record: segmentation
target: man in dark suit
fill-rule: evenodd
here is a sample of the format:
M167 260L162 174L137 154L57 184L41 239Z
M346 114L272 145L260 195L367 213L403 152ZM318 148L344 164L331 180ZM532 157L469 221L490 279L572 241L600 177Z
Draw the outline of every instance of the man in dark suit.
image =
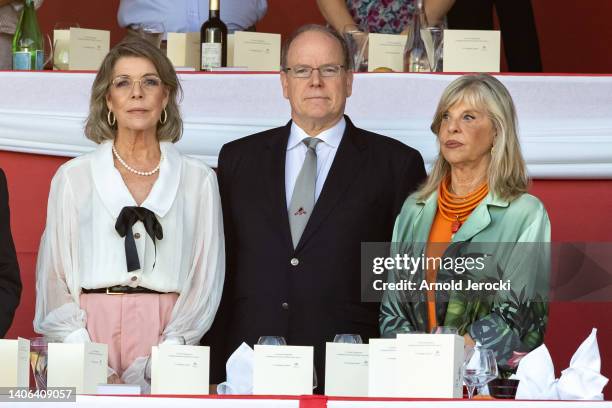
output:
M326 27L312 25L301 28L288 41L283 50L281 80L284 97L290 101L292 120L285 126L263 132L226 144L220 151L218 173L224 214L227 257L226 280L222 303L213 328L203 344L212 344L212 383L223 381L226 358L244 341L253 346L262 335L284 336L289 345L310 345L315 347L315 362L320 392L324 383L325 342L333 340L336 333L359 333L365 342L369 337L378 337L378 304L360 302L360 246L362 242L390 240L395 219L405 199L425 177L424 162L418 152L398 141L357 128L343 113L347 97L351 96L353 79L348 51L342 37Z
M18 306L22 287L21 284L15 249L11 233L10 224L10 217L8 201L8 194L6 178L4 172L0 168L0 338L4 337L12 322L15 310Z

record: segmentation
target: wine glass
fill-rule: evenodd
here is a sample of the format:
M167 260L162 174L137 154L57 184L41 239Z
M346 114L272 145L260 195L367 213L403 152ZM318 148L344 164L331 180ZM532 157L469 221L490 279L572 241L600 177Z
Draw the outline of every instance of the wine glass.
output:
M458 331L456 327L448 326L436 326L431 330L431 334L458 334Z
M363 344L362 337L358 334L336 334L333 341L334 343Z
M280 336L260 336L257 343L259 345L271 345L282 346L287 345L287 343L284 337Z
M463 378L468 390L468 398L472 400L475 388L479 389L485 386L489 382L497 377L498 373L497 364L493 350L483 348L478 343L475 347L467 352L465 358L462 368Z

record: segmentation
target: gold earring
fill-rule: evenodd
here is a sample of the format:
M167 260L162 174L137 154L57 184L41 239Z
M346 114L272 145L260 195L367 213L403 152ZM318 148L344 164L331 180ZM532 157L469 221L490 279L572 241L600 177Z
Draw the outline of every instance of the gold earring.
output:
M107 123L108 123L110 127L112 127L114 126L116 122L116 118L114 114L109 110L108 114L107 115ZM112 116L112 121L111 118L111 114Z
M166 108L164 108L162 114L160 118L160 122L162 125L166 123L167 121L168 116L167 113Z

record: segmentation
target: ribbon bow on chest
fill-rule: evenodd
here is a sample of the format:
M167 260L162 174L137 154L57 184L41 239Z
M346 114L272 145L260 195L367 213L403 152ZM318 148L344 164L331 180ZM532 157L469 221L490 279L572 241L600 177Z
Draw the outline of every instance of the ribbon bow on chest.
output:
M125 247L127 270L130 272L141 269L134 237L133 232L133 225L140 220L144 225L146 232L153 241L156 257L156 238L160 240L163 239L163 231L161 225L153 212L143 207L133 206L129 206L122 209L116 221L115 228L118 233L121 237L125 237ZM153 265L155 267L155 260Z

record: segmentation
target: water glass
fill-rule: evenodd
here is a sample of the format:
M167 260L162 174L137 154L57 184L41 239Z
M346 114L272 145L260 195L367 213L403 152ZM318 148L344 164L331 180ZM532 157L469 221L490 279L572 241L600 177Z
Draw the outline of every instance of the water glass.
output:
M352 30L350 31L346 31L343 35L348 47L349 52L353 59L353 70L356 72L368 72L368 33L360 30Z
M443 72L443 34L444 30L438 26L432 26L421 29L421 37L425 46L427 56L431 72Z
M48 351L48 343L51 342L50 339L43 337L37 337L30 340L30 362L37 390L46 390L47 386L47 373Z

